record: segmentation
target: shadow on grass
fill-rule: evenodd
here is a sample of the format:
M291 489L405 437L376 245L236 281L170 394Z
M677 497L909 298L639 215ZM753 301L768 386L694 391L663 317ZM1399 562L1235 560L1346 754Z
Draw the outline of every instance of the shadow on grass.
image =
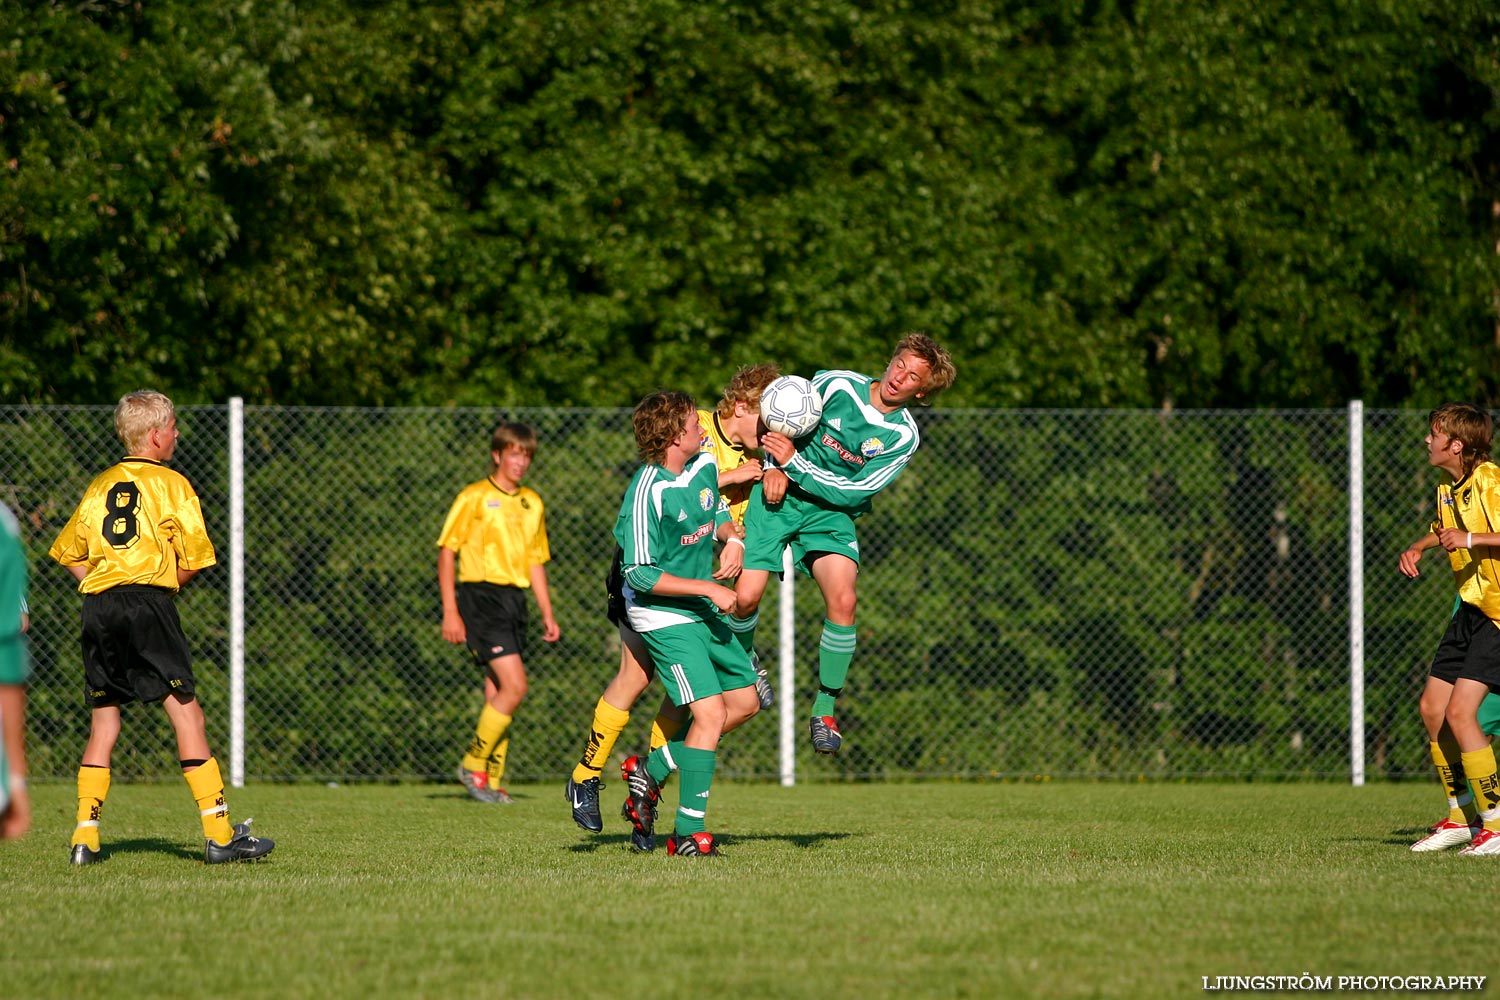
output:
M485 806L503 805L503 803L484 803L474 799L459 785L451 789L443 788L435 789L426 793L424 797L429 800L435 801L462 800ZM507 792L515 802L527 801L536 797L525 793Z
M727 833L720 837L716 834L716 839L726 850L736 845L753 841L782 841L799 848L806 849L820 846L824 843L842 840L854 835L846 832L825 832L798 834L751 834ZM629 848L630 834L596 834L586 840L568 845L567 850L581 854L591 854L606 849ZM658 833L658 851L664 852L666 833Z
M137 838L115 841L106 840L102 845L102 854L101 863L106 863L115 855L138 854L157 854L172 855L180 858L199 861L203 861L203 850L201 846L195 849L186 847L179 841L171 841L160 838Z

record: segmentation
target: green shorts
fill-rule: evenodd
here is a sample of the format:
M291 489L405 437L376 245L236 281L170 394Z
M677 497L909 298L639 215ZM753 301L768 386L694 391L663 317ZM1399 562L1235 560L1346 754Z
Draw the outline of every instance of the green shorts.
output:
M1500 735L1500 695L1489 693L1482 701L1477 713L1477 718L1483 733L1492 736Z
M791 545L794 565L809 576L812 557L828 553L843 555L859 563L859 553L854 517L847 513L820 506L789 492L780 504L768 505L764 501L760 483L755 483L746 513L746 547L744 569L782 571L784 546Z
M684 706L698 700L753 685L757 678L747 652L722 620L717 618L712 624L698 622L675 625L640 633L656 666L656 673L674 704Z

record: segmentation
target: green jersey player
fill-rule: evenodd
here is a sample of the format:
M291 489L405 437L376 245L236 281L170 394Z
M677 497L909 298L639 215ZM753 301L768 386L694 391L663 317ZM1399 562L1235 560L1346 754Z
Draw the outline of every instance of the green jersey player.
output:
M640 850L653 850L656 803L661 784L673 769L680 771L680 804L668 846L669 855L700 857L719 854L705 821L719 740L732 718L747 719L758 707L754 669L746 652L736 641L721 615L735 609L735 592L714 579L714 542L738 535L728 507L719 493L719 468L712 454L700 452L701 427L693 399L679 392L658 392L645 397L632 415L635 438L645 465L634 475L621 504L613 534L619 546L628 625L642 638L671 701L692 711L688 731L655 750L629 778L633 846Z
M0 504L0 838L9 839L22 836L29 828L31 820L30 800L26 785L25 728L25 686L29 672L29 659L25 636L25 589L27 573L26 555L20 541L18 520L7 506Z
M764 470L762 481L753 489L746 517L746 556L736 588L737 610L729 623L746 649L752 648L758 607L771 573L781 569L783 548L790 545L796 567L816 580L824 598L826 616L820 641L818 694L811 709L810 731L814 750L828 755L837 751L842 738L832 709L844 684L856 646L855 613L859 550L854 521L871 509L872 498L897 478L921 442L917 426L906 408L923 403L952 385L956 373L949 354L926 335L913 333L900 340L884 373L877 378L848 371L821 371L811 380L823 403L819 427L796 441L770 431L761 437L762 450L778 467Z

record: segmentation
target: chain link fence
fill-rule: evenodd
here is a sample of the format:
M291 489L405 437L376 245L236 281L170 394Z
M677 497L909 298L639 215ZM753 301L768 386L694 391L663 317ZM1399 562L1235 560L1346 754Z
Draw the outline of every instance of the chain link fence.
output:
M795 711L798 779L1081 776L1118 777L1346 778L1350 775L1349 412L943 411L920 412L924 447L860 525L862 556L857 652L840 708L846 749L834 759L813 757L805 738L821 624L821 597L805 578L794 590L798 690L725 741L719 770L736 778L779 775L776 711ZM252 780L404 780L450 776L482 704L478 673L466 651L441 641L435 539L454 494L486 473L488 432L499 416L534 424L542 442L527 481L545 500L553 560L548 569L562 641L545 645L534 628L526 653L532 688L514 723L507 780L560 779L578 758L594 704L618 665L618 638L604 616L604 583L617 504L636 464L628 410L244 408L246 775ZM1363 414L1365 735L1369 776L1396 778L1429 770L1415 700L1453 599L1452 580L1440 550L1427 555L1419 581L1398 574L1396 557L1429 523L1439 474L1425 465L1425 412L1368 410ZM35 778L71 778L86 738L74 579L45 554L93 475L119 458L109 407L0 407L0 497L19 513L32 560L30 740ZM182 407L176 467L196 485L221 562L186 586L179 601L215 749L228 756L228 407ZM176 777L173 734L157 708L128 707L115 770L123 780ZM616 753L643 749L660 690L654 685L634 714ZM759 652L776 662L775 582L762 606Z

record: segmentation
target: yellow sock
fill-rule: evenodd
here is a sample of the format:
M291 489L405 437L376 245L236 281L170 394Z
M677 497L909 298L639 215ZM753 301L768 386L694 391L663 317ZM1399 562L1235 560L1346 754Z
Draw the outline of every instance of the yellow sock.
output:
M111 780L111 769L106 767L81 766L77 776L78 801L77 824L71 838L70 846L83 845L96 852L100 850L99 824L103 803L107 796Z
M573 771L572 778L575 783L599 777L620 734L628 723L630 716L628 710L622 710L611 705L601 697L596 706L589 736L583 756Z
M203 764L183 774L198 805L204 836L222 845L230 842L234 838L224 794L224 786L219 766L216 759L211 757Z
M669 742L681 730L682 722L659 713L653 722L650 740L650 750L654 751Z
M476 729L476 733L462 762L464 768L473 772L487 772L487 762L512 720L512 716L501 713L490 704L486 703L481 713Z
M1476 808L1486 830L1500 831L1500 773L1494 752L1489 746L1480 750L1463 752L1461 756L1462 765L1474 794Z
M506 765L509 743L509 739L507 735L497 744L487 763L488 781L488 787L492 790L500 789L503 781Z
M1450 822L1471 824L1476 814L1472 795L1469 790L1464 769L1460 762L1461 754L1455 741L1450 746L1448 741L1429 743L1431 757L1444 790L1450 809L1448 818Z

